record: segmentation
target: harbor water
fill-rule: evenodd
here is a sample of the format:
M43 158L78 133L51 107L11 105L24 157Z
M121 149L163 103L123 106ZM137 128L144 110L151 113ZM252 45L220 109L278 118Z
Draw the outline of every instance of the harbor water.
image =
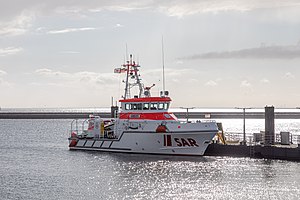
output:
M230 199L300 199L300 162L245 158L221 157L174 157L166 156L76 151L69 151L67 138L71 120L67 119L53 120L9 120L0 120L0 136L1 140L0 151L0 193L1 199L92 199ZM300 135L300 120L276 120L276 132L289 131L294 135ZM243 127L242 119L229 120L221 120L225 131L234 132L241 132ZM246 131L248 135L252 132L258 132L264 128L264 120L246 120Z

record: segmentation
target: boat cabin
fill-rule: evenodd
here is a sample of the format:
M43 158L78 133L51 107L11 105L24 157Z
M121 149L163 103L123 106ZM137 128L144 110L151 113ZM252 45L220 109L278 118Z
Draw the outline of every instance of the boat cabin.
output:
M139 98L135 98L127 99L123 99L119 101L121 105L120 119L125 119L146 120L175 120L177 119L173 114L168 112L171 100L170 97L147 97Z

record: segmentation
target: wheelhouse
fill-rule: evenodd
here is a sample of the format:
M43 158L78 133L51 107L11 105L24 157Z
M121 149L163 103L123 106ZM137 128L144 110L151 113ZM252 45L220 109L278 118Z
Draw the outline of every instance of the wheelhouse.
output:
M171 99L168 97L148 97L146 98L141 98L125 99L121 100L120 99L122 112L126 112L143 111L147 112L148 111L168 111L170 105Z
M168 112L171 100L169 97L142 97L144 98L139 98L123 99L119 101L121 104L121 110L119 118L121 119L125 119L146 120L144 119L151 120L176 120L177 118L173 114Z

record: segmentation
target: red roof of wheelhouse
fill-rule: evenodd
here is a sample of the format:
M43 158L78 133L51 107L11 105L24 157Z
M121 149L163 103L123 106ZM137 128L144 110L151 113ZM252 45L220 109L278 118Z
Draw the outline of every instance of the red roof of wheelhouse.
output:
M145 97L143 98L138 98L122 99L118 101L120 102L166 102L171 101L171 98L169 97Z

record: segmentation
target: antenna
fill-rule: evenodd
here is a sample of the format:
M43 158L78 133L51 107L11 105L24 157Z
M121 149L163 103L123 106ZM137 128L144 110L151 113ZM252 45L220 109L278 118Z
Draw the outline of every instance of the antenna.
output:
M165 69L164 64L164 50L163 35L162 38L161 42L162 48L162 70L163 78L162 76L163 82L162 80L163 84L163 95L165 95L165 71L164 67Z

